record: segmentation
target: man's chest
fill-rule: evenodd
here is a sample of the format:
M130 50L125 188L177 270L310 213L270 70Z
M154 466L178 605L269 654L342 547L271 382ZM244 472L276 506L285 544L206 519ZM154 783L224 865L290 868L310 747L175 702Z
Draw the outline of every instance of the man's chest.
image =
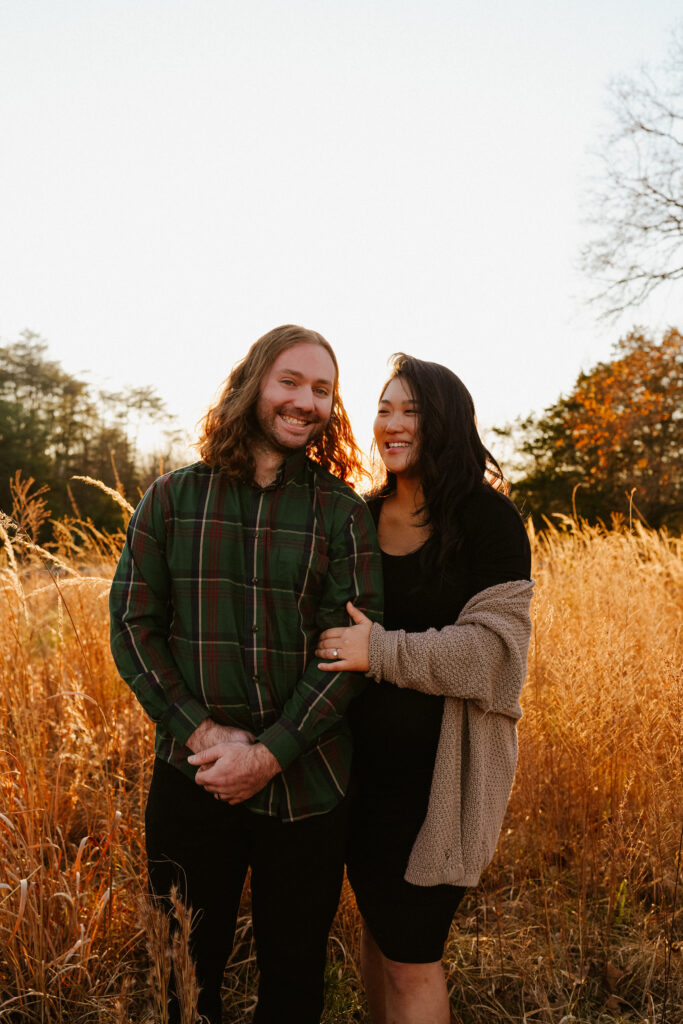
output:
M167 531L165 558L172 581L177 584L185 581L196 588L235 589L255 587L261 592L265 590L295 595L319 591L328 571L330 555L325 518L314 502L302 501L300 496L277 492L252 490L251 493L236 495L213 506L176 515Z

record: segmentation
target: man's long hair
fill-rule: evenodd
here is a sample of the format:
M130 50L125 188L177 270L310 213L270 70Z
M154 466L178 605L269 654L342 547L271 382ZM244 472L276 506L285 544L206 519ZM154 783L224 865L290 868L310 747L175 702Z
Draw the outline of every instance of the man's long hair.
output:
M228 377L218 400L209 410L202 422L198 448L203 461L209 465L224 470L231 478L252 482L255 465L250 446L260 433L256 417L256 407L264 378L279 355L296 344L305 343L320 345L329 353L335 368L331 417L323 433L307 446L307 455L344 481L358 479L366 473L362 465L362 455L355 441L349 420L340 397L338 364L332 347L321 334L296 325L283 325L268 332L253 344L244 359L237 363Z

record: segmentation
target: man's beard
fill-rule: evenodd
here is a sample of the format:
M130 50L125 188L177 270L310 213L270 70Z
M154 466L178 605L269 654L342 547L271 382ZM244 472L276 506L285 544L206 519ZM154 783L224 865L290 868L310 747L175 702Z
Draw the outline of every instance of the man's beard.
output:
M322 437L330 421L318 419L310 423L311 430L306 439L298 443L287 444L278 437L275 425L279 415L295 415L284 407L274 410L273 415L266 421L255 414L256 436L255 440L265 444L272 450L284 456L288 456L298 451L304 450L317 440Z

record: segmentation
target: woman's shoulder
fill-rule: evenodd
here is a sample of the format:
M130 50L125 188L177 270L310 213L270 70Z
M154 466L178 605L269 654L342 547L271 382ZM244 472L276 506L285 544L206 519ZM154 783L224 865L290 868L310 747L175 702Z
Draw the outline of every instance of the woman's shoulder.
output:
M467 534L487 532L492 531L510 536L526 536L526 527L517 507L509 497L489 484L483 483L468 496L462 506L460 514L462 524Z
M461 522L467 548L478 566L480 588L515 579L529 579L531 566L530 544L525 525L514 503L504 494L485 483L469 496L463 507Z
M516 505L506 494L484 481L470 493L463 505L463 512L477 515L482 513L499 518L503 520L512 519L522 523L522 519Z

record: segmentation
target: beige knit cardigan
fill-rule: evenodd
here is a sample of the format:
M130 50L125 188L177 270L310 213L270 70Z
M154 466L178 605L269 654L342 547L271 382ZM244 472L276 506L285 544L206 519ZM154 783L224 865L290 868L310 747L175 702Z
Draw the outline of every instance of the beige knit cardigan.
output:
M493 856L513 782L517 758L516 723L522 715L519 698L525 678L531 627L529 609L534 582L522 580L495 585L480 592L468 601L453 625L418 633L387 631L375 622L371 628L368 675L378 681L384 679L398 686L446 696L427 814L412 849L404 879L411 883L426 886L443 883L474 887Z

